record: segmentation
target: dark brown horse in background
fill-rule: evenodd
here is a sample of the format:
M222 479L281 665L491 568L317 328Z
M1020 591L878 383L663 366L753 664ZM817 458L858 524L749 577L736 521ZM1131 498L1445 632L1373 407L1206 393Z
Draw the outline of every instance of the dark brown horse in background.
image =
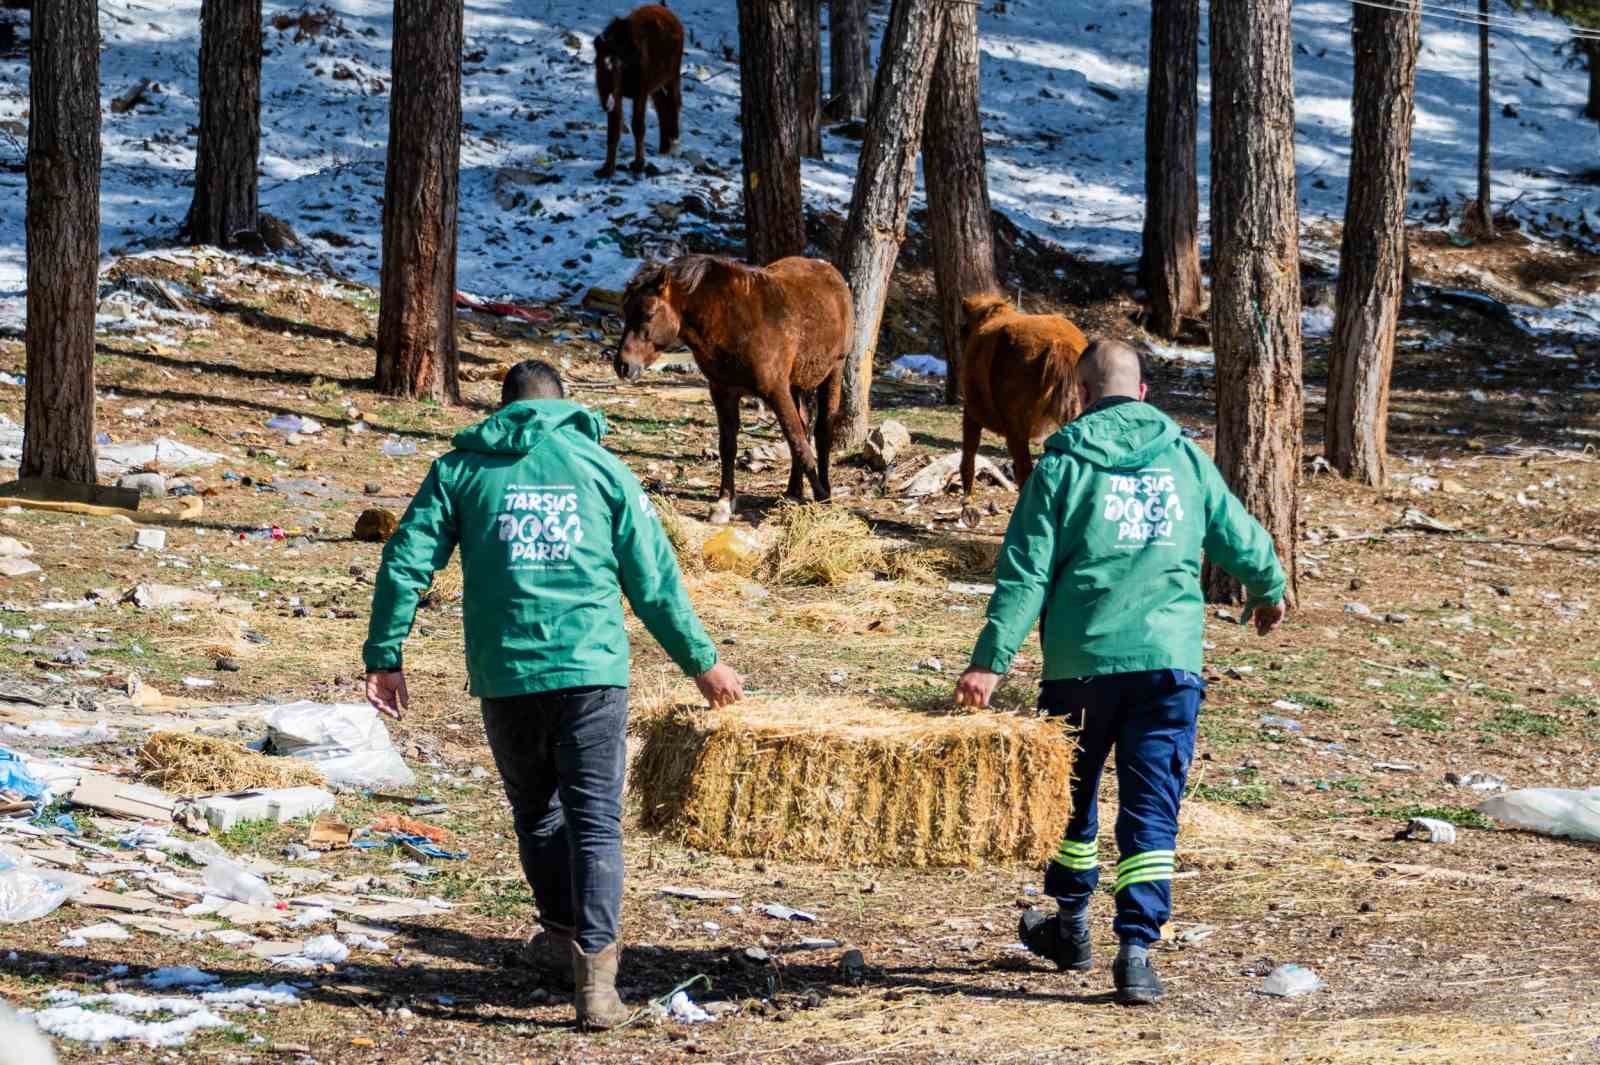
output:
M674 154L679 138L682 103L681 78L684 32L679 19L663 4L649 4L611 22L594 41L596 86L601 104L608 114L606 163L596 173L596 177L610 177L614 171L621 132L623 98L633 100L631 125L635 143L635 155L631 168L635 174L645 171L644 143L647 102L654 100L660 131L660 155Z
M853 314L850 292L840 273L828 262L800 257L782 258L764 269L705 255L685 255L666 264L648 264L630 281L623 299L624 330L614 365L623 380L637 380L662 351L682 340L707 378L718 422L721 485L711 521L730 521L735 503L734 466L742 396L757 395L775 412L793 461L786 495L802 500L807 480L818 502L830 499L829 458L841 394L843 362L852 340ZM813 453L802 411L812 394L815 400Z

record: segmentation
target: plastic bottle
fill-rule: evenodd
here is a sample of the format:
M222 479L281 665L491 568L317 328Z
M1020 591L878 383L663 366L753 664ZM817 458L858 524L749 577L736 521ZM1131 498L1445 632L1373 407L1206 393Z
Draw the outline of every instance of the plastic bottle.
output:
M1314 970L1291 963L1277 966L1266 978L1262 988L1262 994L1277 997L1293 997L1313 992L1322 987L1323 982Z
M381 447L382 454L392 458L416 455L417 445L411 441L402 441L390 440L384 442Z
M208 890L220 896L242 902L272 907L276 900L267 884L261 878L250 873L237 863L225 858L214 858L206 867L204 881Z

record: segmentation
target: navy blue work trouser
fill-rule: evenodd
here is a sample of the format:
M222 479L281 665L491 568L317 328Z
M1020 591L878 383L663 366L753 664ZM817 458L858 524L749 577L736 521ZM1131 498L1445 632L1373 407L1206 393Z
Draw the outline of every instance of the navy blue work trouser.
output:
M626 758L627 688L592 687L559 690L503 699L484 699L482 709L487 738L512 810L522 868L534 894L542 925L573 934L580 948L592 954L617 941L623 880L622 799Z
M1170 914L1179 808L1195 746L1197 714L1205 692L1204 681L1185 670L1163 669L1047 682L1041 686L1040 708L1077 729L1078 752L1072 775L1072 814L1059 850L1046 866L1045 889L1067 913L1086 907L1099 881L1097 793L1106 758L1115 747L1119 809L1115 830L1120 859L1114 889L1116 905L1115 929L1120 939L1146 945L1157 940Z

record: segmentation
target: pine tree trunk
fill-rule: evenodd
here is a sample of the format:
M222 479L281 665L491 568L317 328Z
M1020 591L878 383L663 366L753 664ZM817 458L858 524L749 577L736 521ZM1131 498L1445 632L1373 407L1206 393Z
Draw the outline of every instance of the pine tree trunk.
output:
M99 26L96 0L37 0L32 9L30 63L30 104L26 204L26 343L25 426L19 477L50 477L85 484L95 484L93 357L99 246L101 142L99 84Z
M199 85L200 123L196 157L195 190L184 232L191 242L226 247L232 245L235 234L258 229L258 189L257 172L260 138L260 97L262 54L262 17L260 0L203 0L201 16L200 81Z
M395 0L389 144L383 213L383 257L377 345L377 389L387 395L459 402L458 355L455 330L455 308L461 109L462 0Z
M1588 94L1585 116L1591 119L1600 120L1600 42L1589 40L1581 44L1587 61L1588 81Z
M844 367L843 401L835 441L847 448L857 447L866 436L874 353L893 268L904 236L910 199L915 186L916 164L933 70L938 57L943 11L924 0L894 0L885 36L838 265L851 289L855 318L855 334Z
M798 0L801 14L801 33L799 39L801 73L800 120L803 157L823 159L822 127L822 93L821 0Z
M1153 0L1146 132L1146 202L1141 265L1142 282L1149 299L1149 332L1169 340L1178 334L1183 318L1200 313L1202 293L1198 232L1198 185L1196 152L1197 90L1197 61L1200 7L1199 0Z
M1490 144L1491 134L1491 102L1489 36L1489 0L1479 0L1479 90L1478 94L1479 116L1477 168L1478 197L1477 201L1478 223L1485 238L1492 237L1494 232L1491 186Z
M1330 464L1342 474L1373 487L1385 483L1387 412L1396 327L1402 300L1406 252L1405 225L1416 68L1420 35L1420 7L1404 11L1357 5L1353 14L1354 76L1352 150L1337 296L1337 314L1332 341L1325 427L1325 451Z
M924 182L928 202L941 330L947 367L945 391L948 403L960 402L962 299L967 295L998 289L979 104L979 57L976 6L954 3L946 7L942 37L929 95L924 130Z
M800 179L802 74L798 50L793 46L803 29L799 0L738 0L739 19L744 221L749 261L760 265L803 252L806 244Z
M1288 598L1292 607L1295 593L1295 553L1303 416L1298 225L1294 160L1294 111L1290 0L1210 0L1212 75L1211 217L1213 258L1212 332L1216 356L1217 429L1216 463L1232 490L1272 535L1289 578ZM1204 584L1212 601L1237 600L1238 584L1218 567L1208 565Z
M866 0L829 0L830 64L830 96L828 112L830 118L839 121L866 116L869 105L871 89L870 58L870 34L868 25Z

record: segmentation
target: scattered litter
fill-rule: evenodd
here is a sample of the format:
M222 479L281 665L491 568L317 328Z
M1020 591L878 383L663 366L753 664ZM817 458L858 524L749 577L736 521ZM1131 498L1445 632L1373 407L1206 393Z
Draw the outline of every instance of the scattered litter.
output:
M170 823L176 801L175 797L163 791L143 785L126 782L104 774L85 772L69 796L69 801L76 805L139 821L151 820Z
M353 831L351 827L345 824L334 814L325 813L317 817L308 831L305 845L316 851L332 850L349 846L352 838Z
M0 735L11 737L40 740L55 746L75 746L108 741L113 737L109 726L105 721L98 721L91 724L80 724L66 725L54 720L44 719L30 721L23 725L10 725L0 726ZM0 791L8 790L1 781Z
M146 974L141 980L145 985L155 990L166 990L176 988L209 987L220 983L219 977L192 966L172 966L158 968Z
M977 583L952 581L948 583L947 590L952 593L977 596L992 596L996 589L996 585L989 583Z
M1310 993L1323 987L1324 983L1314 970L1292 963L1288 963L1277 967L1267 976L1261 989L1263 994L1276 997L1293 997Z
M122 925L112 921L107 921L68 931L67 936L85 940L106 940L117 941L131 939L131 933Z
M1195 945L1211 937L1218 931L1217 927L1201 924L1177 934L1177 941L1185 945Z
M668 1002L666 1012L668 1019L682 1023L702 1023L714 1021L716 1018L695 1003L685 991L678 991L672 994Z
M276 901L265 881L228 858L213 858L205 870L205 884L209 891L223 898L258 906L273 906Z
M1415 817L1410 819L1407 828L1400 834L1404 838L1435 844L1454 844L1457 838L1455 825L1449 822L1433 818Z
M421 860L433 859L464 860L470 856L467 851L450 851L439 846L425 837L396 832L390 832L366 838L354 840L351 845L359 849L379 849L389 847L398 847L406 853Z
M1290 714L1303 712L1306 707L1302 704L1284 699L1278 699L1271 704L1273 709L1279 710Z
M18 754L5 747L0 747L0 792L16 795L23 799L45 801L49 800L49 790L45 784L37 778Z
M660 888L662 894L673 897L689 899L697 901L716 901L735 900L742 897L739 893L716 889L706 889L684 886L671 885Z
M816 922L818 919L816 915L805 911L797 910L781 904L773 903L765 903L760 908L762 913L770 917L781 920L795 920L807 922Z
M1304 729L1301 722L1287 717L1269 714L1260 716L1259 723L1260 727L1298 733Z
M803 938L795 945L798 950L812 950L835 949L841 945L838 940L823 938Z
M1371 608L1364 603L1356 602L1349 602L1344 605L1344 612L1359 616L1370 616L1373 612Z
M1455 786L1481 792L1496 792L1505 790L1507 786L1504 779L1491 773L1475 771L1464 774L1449 772L1445 774L1446 782Z
M411 441L405 441L387 440L381 446L381 452L388 457L395 458L411 456L417 454L417 445Z
M701 551L704 562L709 569L749 576L759 567L765 552L762 544L756 533L747 528L730 526L713 534L703 543Z
M182 678L183 686L190 689L202 689L216 686L216 681L208 678L202 678L190 676L186 676Z
M266 427L287 434L313 435L323 430L323 425L311 417L294 414L280 414L266 421Z
M41 572L42 567L28 559L20 558L5 558L0 560L0 576L11 577L19 577Z
M929 354L907 354L894 359L886 376L899 379L915 375L942 378L948 376L948 364L945 360Z
M1493 797L1478 805L1477 811L1509 826L1545 835L1590 842L1600 842L1600 786L1586 790L1545 788L1517 790Z
M215 1013L187 1000L176 1000L194 1008L170 1020L147 1021L77 1005L56 1006L26 1014L41 1031L64 1040L94 1044L113 1042L133 1042L152 1047L169 1047L185 1045L192 1033L202 1030L229 1026L229 1022ZM87 996L104 1002L110 996Z
M379 818L367 827L367 831L374 833L392 833L413 837L421 837L438 844L454 842L454 835L446 829L404 816L391 814Z
M899 483L890 487L900 495L907 498L918 498L942 493L958 478L961 460L961 452L954 452L935 460ZM990 460L982 455L977 455L975 477L986 480L1007 491L1016 491L1016 485Z
M348 960L349 948L334 935L321 935L308 940L299 954L316 962L337 964Z
M91 881L76 875L33 865L24 857L0 847L0 924L24 923L47 915L88 888Z
M133 547L140 550L152 550L159 551L166 549L166 533L163 529L153 528L141 528L136 531Z
M314 765L333 787L408 787L416 780L396 749L376 710L366 704L329 704L301 701L274 707L262 707L268 728L267 753L300 758Z

